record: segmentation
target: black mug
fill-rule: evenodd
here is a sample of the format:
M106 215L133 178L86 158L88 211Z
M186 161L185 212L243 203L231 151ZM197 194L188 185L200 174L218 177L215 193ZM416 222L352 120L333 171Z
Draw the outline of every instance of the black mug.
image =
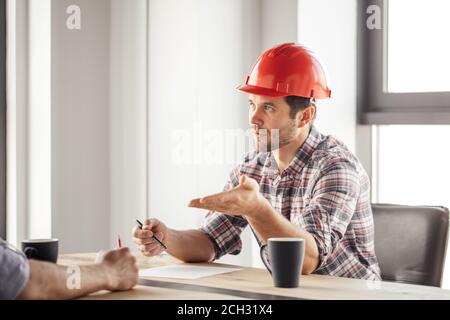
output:
M300 275L302 270L305 251L305 243L304 239L298 238L268 238L268 244L263 245L260 250L260 255L263 262L266 267L271 274L273 279L274 286L284 288L294 288L299 286ZM265 252L265 248L268 248L268 262Z
M32 259L51 262L56 263L58 256L59 239L30 239L28 240L22 240L22 250L28 259Z

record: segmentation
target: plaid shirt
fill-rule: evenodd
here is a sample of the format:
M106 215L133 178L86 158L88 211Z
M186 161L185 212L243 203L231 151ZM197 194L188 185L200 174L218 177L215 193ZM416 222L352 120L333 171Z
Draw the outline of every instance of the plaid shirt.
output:
M234 168L224 190L231 189L239 184L239 176L245 174L258 182L261 194L269 201L274 209L295 225L309 232L315 238L319 253L319 266L313 273L363 279L380 280L380 272L374 249L374 228L369 196L370 185L368 176L357 158L342 143L331 136L322 135L312 126L309 136L296 153L295 157L285 171L280 175L277 164L271 152L262 153L250 152L241 164ZM217 212L209 211L200 229L210 237L215 247L217 259L228 253L236 255L241 251L242 245L240 234L249 223L244 217L227 215ZM262 244L261 240L257 238L258 244Z

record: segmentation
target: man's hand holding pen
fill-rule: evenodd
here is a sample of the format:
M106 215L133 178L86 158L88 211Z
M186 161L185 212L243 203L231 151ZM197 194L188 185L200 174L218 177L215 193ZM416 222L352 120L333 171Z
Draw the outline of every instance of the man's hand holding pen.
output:
M157 219L154 218L150 219L145 219L143 223L141 228L138 226L134 227L133 232L133 241L137 244L140 251L143 255L148 256L153 256L158 255L166 250L164 243L165 240L167 240L167 228L164 223L163 223Z
M136 259L128 248L123 247L121 248L107 251L102 256L99 265L107 276L107 285L106 289L113 291L128 290L134 287L138 281L138 271L139 271Z

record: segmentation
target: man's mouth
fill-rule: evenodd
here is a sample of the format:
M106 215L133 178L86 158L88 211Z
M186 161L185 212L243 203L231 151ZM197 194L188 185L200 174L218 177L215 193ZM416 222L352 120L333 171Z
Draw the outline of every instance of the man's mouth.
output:
M257 130L253 130L254 138L258 143L267 143L269 134L268 130L264 129L261 129Z
M258 136L261 136L268 135L268 133L269 133L267 129L259 129L257 130L253 130L253 133Z

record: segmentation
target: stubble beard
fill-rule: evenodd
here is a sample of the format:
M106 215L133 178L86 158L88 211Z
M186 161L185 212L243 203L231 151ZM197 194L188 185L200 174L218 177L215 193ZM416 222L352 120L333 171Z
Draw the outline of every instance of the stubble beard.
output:
M294 120L292 120L287 125L280 129L274 129L270 130L266 129L258 129L259 135L255 135L255 143L257 152L269 152L274 151L283 147L287 145L293 141L295 137L296 133L296 128Z

